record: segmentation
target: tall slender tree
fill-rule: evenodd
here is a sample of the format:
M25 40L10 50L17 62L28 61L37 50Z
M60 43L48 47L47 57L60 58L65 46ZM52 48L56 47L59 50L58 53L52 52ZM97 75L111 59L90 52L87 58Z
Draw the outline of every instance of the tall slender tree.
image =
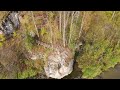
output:
M35 20L33 11L30 11L32 16L33 21L35 28L37 36L39 37L38 29L37 28Z
M65 48L66 42L66 37L65 36L66 32L65 31L66 21L65 17L66 19L66 11L64 11L63 14L63 44Z

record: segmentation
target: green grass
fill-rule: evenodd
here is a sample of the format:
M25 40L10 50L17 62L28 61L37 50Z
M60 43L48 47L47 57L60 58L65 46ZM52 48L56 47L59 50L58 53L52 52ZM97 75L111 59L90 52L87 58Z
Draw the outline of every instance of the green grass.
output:
M22 72L18 72L17 78L19 79L23 79L33 76L37 74L37 69L34 69L34 62L32 61L26 60L25 59L23 63L28 67L25 69L23 67L23 71Z
M33 48L35 41L28 33L26 36L25 42L24 40L25 44L26 49L31 50Z
M18 75L18 79L24 79L30 77L31 77L37 74L37 71L32 69L33 68L29 68L23 71L24 72L19 72Z

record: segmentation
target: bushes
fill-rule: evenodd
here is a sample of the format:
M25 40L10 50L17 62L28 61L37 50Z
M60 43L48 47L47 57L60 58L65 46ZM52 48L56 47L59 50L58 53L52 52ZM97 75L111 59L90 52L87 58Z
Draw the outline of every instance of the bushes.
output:
M17 78L19 79L23 79L34 76L37 74L37 71L31 68L29 68L27 69L22 72L18 72Z
M93 44L93 48L92 50L92 46L88 45L85 46L83 50L83 54L82 55L78 57L77 62L78 60L79 66L77 67L82 68L83 76L81 77L86 78L93 78L98 75L103 71L107 70L108 68L113 67L119 62L120 62L120 58L119 60L120 56L119 57L120 53L120 48L118 49L114 49L113 51L113 47L108 47L107 45L107 48L104 42L101 47L100 44L97 44L98 48L94 47L94 46Z
M23 79L28 78L34 76L39 73L43 71L43 64L42 60L30 61L32 60L23 60L25 65L26 65L26 68L22 68L24 69L20 72L18 72L17 77L19 79Z

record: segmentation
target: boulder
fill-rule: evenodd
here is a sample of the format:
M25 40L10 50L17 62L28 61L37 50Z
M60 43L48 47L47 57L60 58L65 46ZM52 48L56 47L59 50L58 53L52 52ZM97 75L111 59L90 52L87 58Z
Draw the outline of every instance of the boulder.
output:
M8 35L13 33L14 29L12 24L9 20L7 21L2 23L4 30L5 35Z
M32 60L36 60L44 58L44 56L41 52L37 52L35 53L34 51L34 53L30 51L29 52L29 58Z
M13 11L9 13L7 17L6 15L6 17L2 22L1 28L5 35L9 35L13 33L14 31L20 27L20 23L18 15L18 13L14 11Z
M60 48L58 48L49 54L47 58L47 62L46 60L45 63L44 69L47 77L55 78L56 79L60 79L67 75L71 73L73 69L73 62L74 62L72 53L71 52L68 48L58 47Z
M8 19L13 23L14 28L18 29L20 26L19 16L17 11L13 11L8 15Z
M0 35L3 35L3 32L0 28Z

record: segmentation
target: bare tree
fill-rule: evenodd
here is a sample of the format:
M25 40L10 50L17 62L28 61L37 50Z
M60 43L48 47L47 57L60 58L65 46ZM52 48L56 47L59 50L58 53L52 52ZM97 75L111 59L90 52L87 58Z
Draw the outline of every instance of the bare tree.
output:
M111 19L112 20L114 18L116 11L113 11L113 13Z
M30 11L31 13L34 24L37 35L39 37L38 29L37 28L35 20L33 11Z
M65 32L66 22L66 18L65 20L66 16L66 11L64 11L63 14L63 44L65 48L66 43L65 45L66 41Z
M65 29L67 27L69 18L70 12L71 11L68 11L66 17L66 24Z
M52 28L48 19L48 25L50 30L51 40L51 44L53 48L53 33Z
M70 30L69 39L68 43L70 43L72 30L73 28L73 24L74 14L74 10L72 13L70 26Z
M74 15L76 18L76 24L80 15L80 11L76 11Z
M62 15L62 11L59 11L59 28L61 34L61 25Z
M85 15L86 14L84 10L82 19L81 23L81 27L80 28L79 37L80 37L83 30L84 21Z

